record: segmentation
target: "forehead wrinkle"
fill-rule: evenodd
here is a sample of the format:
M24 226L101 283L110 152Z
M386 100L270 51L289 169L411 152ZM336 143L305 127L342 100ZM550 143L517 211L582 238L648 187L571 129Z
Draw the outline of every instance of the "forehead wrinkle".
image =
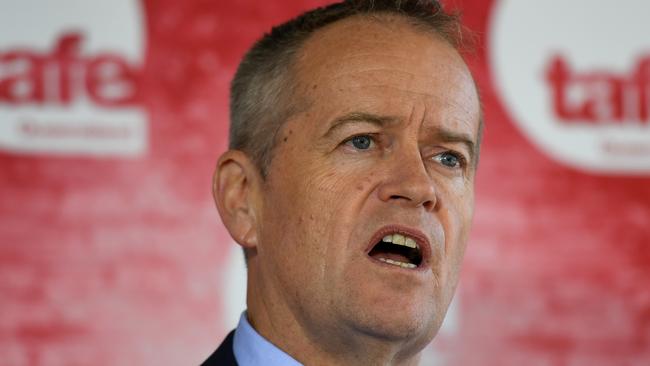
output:
M372 68L365 68L361 70L349 70L345 72L332 74L332 80L342 79L351 75L354 77L359 77L366 73L381 72L386 72L392 74L396 74L398 73L407 75L413 78L417 77L417 75L413 73L406 70L399 70L394 68L388 67L376 67Z
M377 87L389 89L405 93L409 95L413 95L427 97L436 97L429 92L425 91L416 91L391 85L387 85L383 83L378 83L376 84L365 84L361 86L349 86L346 88L339 89L342 91L345 90L366 89L370 87Z
M334 119L324 136L327 137L335 130L347 124L362 122L369 123L381 127L393 125L399 122L399 118L392 116L384 116L361 111L354 111Z
M383 67L362 68L337 72L323 78L319 78L321 82L329 79L329 82L343 81L339 87L339 90L364 88L380 87L416 95L428 96L437 100L441 98L431 91L437 91L437 85L444 84L454 86L462 83L466 80L461 80L447 77L440 80L440 75L446 75L450 73L449 68L444 68L445 70L438 70L427 75L421 75L402 69L387 66ZM443 98L447 104L458 106L462 106L465 112L470 112L470 106L452 98ZM392 76L401 74L405 77L397 84ZM477 98L465 94L465 97L476 99ZM367 81L373 81L368 84Z
M335 69L332 73L324 73L325 75L329 74L332 80L337 80L351 75L355 78L368 77L366 74L378 73L375 75L369 75L374 78L379 78L388 77L387 81L392 80L394 74L401 74L406 75L410 78L420 80L424 84L431 86L443 82L447 84L459 84L465 82L465 78L453 77L452 76L458 68L451 65L432 63L430 72L423 74L417 74L410 71L411 68L416 66L405 63L397 65L381 65L372 67L368 66L368 60L364 58L355 65L347 62L351 57L341 59L334 63L323 65L319 73L323 73L323 71L329 68ZM393 57L397 60L412 61L407 57ZM346 65L345 69L341 71L341 65Z
M331 66L338 67L343 62L348 62L352 64L358 64L362 66L368 65L367 64L368 59L379 60L401 61L399 65L418 64L426 63L430 60L441 60L442 56L440 55L432 55L429 57L422 57L422 54L415 51L406 53L405 51L403 55L392 53L387 53L381 52L370 52L351 54L347 54L334 61L326 62L322 64L325 68ZM440 66L447 66L443 62ZM412 57L417 54L417 58Z
M419 121L420 128L417 129L418 132L422 127L425 121L427 113L427 106L425 102L419 99L414 101L413 100L413 104L411 108L411 111L406 122L406 126L410 126L412 123L416 123ZM421 106L422 112L418 114L419 106Z
M420 91L409 89L383 83L372 83L374 84L354 85L350 85L344 88L339 89L339 91L353 91L358 89L377 88L383 88L397 91L405 93L407 95L424 97L434 103L434 105L445 106L452 108L457 108L463 111L466 115L471 116L473 111L471 103L464 103L460 101L453 100L453 98L442 97L432 93L428 90Z

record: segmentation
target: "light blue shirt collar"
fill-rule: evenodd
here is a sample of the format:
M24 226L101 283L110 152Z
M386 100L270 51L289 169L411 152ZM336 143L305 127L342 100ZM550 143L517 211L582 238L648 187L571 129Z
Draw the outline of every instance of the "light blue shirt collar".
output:
M235 331L233 342L233 350L238 366L301 366L303 365L274 345L259 334L250 324L247 319L246 312L243 312L241 316L237 327Z

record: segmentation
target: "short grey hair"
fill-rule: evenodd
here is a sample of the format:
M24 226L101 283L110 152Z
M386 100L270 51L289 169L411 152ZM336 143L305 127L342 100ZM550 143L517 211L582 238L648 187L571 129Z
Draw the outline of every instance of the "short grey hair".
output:
M265 177L271 161L278 134L287 119L304 107L304 102L296 92L297 83L295 75L292 71L297 54L308 38L316 31L328 25L343 19L358 15L371 16L393 15L402 16L415 26L435 32L457 49L461 47L464 32L457 15L445 12L438 0L347 0L308 11L274 28L255 43L243 58L231 83L229 148L243 151L247 154Z

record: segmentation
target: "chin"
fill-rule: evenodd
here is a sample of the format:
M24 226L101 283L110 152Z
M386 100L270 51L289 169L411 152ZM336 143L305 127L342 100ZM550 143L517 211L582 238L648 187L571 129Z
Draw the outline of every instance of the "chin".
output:
M383 314L372 314L366 313L359 319L357 319L357 325L360 331L370 336L380 339L396 342L414 342L427 344L431 341L438 331L442 322L442 318L436 314L431 314L430 308L428 312L418 312L400 311L396 309L392 309L388 312L383 312Z

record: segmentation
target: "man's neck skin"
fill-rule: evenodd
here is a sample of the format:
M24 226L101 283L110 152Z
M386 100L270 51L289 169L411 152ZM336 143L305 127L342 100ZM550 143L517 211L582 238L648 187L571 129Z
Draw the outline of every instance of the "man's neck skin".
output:
M324 326L313 327L305 326L297 318L281 292L274 288L272 283L266 281L254 270L254 266L249 266L247 293L247 308L248 321L257 332L280 349L305 365L371 365L414 366L419 364L422 345L403 340L397 341L385 339L353 329L344 329L340 326L333 328L334 322L327 322L330 327Z

